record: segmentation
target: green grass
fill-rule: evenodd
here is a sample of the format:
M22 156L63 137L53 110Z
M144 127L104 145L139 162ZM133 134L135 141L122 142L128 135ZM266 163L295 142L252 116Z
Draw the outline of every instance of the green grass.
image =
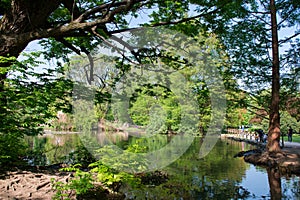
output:
M292 138L292 142L296 142L300 143L300 135L298 134L293 134ZM286 136L284 136L284 141L288 141L288 137Z

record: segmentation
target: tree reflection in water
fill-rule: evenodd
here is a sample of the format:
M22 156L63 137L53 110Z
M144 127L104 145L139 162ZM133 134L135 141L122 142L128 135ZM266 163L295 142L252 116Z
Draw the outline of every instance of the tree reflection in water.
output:
M268 168L267 170L269 186L270 187L270 191L271 199L274 200L278 200L282 199L281 179L281 177L280 172L276 169L272 168Z

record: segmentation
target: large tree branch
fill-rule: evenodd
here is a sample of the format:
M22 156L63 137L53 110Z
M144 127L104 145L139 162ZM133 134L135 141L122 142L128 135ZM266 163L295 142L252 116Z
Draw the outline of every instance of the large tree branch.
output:
M66 35L70 35L70 33L75 32L79 30L86 30L91 28L95 26L102 25L113 21L113 19L116 14L128 11L133 7L135 0L126 0L127 4L117 7L107 14L105 18L101 18L94 21L86 22L80 22L77 20L75 20L66 25L63 25L58 27L46 29L38 30L36 30L18 35L13 35L12 38L16 38L18 40L23 40L29 42L33 40L44 38L55 37L63 37ZM6 36L9 37L11 36Z
M63 37L67 35L78 30L86 30L96 26L106 24L113 21L113 18L116 14L128 11L135 5L143 1L144 0L124 0L120 2L115 2L114 5L116 8L111 11L103 18L98 19L93 21L85 22L81 22L84 18L92 13L94 13L99 10L105 8L109 8L110 4L104 4L97 7L81 15L75 20L71 22L67 25L64 25L53 28L38 30L33 31L19 35L19 39L30 41L37 39L52 37L58 37L62 36ZM167 25L172 25L182 23L208 15L215 13L221 8L219 7L207 13L202 13L198 15L190 17L175 21L161 22L149 25L149 27L153 27ZM131 29L123 29L125 30L111 31L110 34L114 33L123 32Z
M33 27L34 29L29 29L28 31L11 33L12 32L0 34L0 42L2 43L9 44L16 47L15 53L12 54L18 56L18 53L31 41L38 39L53 37L54 38L61 38L68 37L80 34L81 32L90 31L94 27L98 27L103 26L114 21L114 17L115 15L128 12L128 11L145 5L150 2L147 0L133 0L111 1L110 3L102 4L87 11L83 13L79 13L79 9L77 8L74 0L61 0L60 2L68 9L73 19L68 24L64 24L59 26L48 28L41 28L41 26ZM153 27L167 25L177 24L185 22L207 15L217 12L221 8L219 7L209 12L203 13L198 15L186 18L176 21L161 22L149 25L149 27ZM8 54L12 55L11 50L5 50L0 47L1 52L4 56ZM94 20L84 20L100 12L99 18ZM107 33L110 34L127 31L132 29L123 29L109 32ZM56 5L58 5L59 0L56 0Z

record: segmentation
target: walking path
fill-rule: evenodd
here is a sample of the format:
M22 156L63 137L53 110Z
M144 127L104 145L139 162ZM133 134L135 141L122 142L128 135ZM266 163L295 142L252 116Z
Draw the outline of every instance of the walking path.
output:
M284 147L296 148L300 148L300 143L296 142L290 142L284 141Z

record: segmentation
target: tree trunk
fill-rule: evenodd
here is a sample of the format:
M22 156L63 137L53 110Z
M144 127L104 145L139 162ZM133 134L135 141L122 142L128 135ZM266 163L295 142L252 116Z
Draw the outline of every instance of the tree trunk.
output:
M56 10L62 1L60 0L50 0L52 1L44 0L12 0L10 9L5 12L4 16L0 19L0 44L1 42L0 51L0 56L9 57L13 56L17 58L30 41L27 41L23 38L19 36L25 33L30 31L47 27L47 20L50 14L55 10ZM1 63L0 67L7 67L7 63Z
M278 35L277 24L276 13L275 0L270 0L271 23L272 37L272 92L271 101L269 126L268 137L267 150L270 152L276 152L281 151L280 146L280 125L279 102L280 83L279 60L279 54Z

